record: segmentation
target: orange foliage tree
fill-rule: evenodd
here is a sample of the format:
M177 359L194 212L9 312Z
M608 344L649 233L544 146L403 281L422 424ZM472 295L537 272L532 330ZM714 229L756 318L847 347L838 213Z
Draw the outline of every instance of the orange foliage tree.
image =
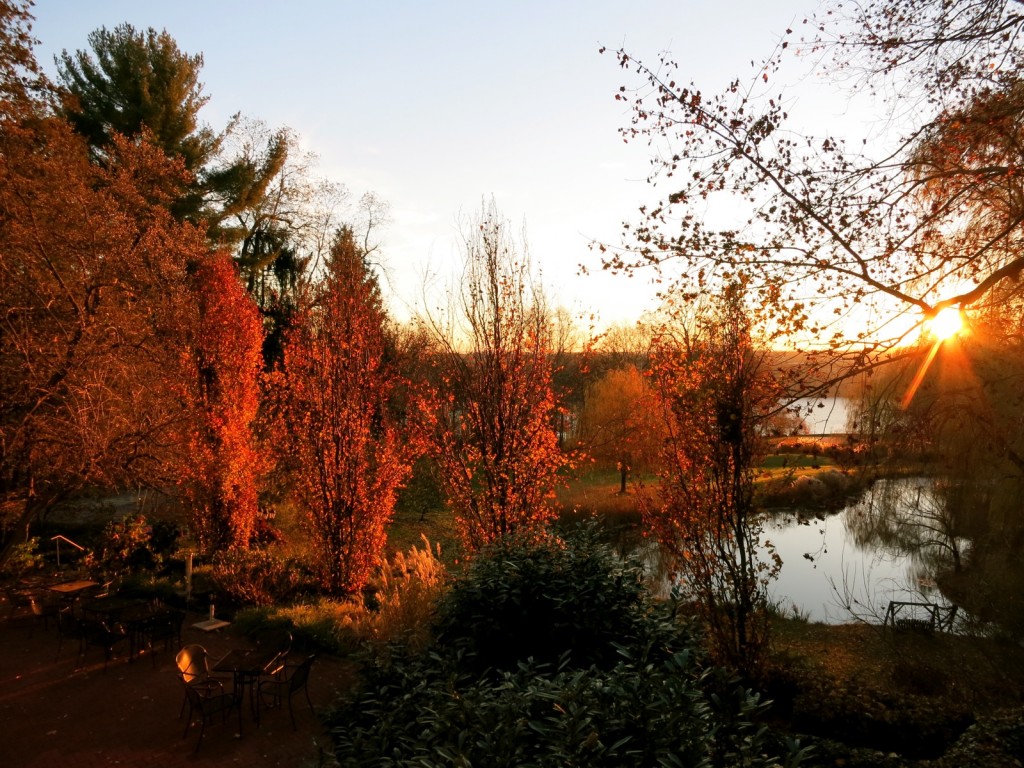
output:
M648 379L633 365L609 370L588 388L585 401L579 417L579 441L595 460L615 464L620 476L620 493L626 493L630 471L652 467L656 462L663 438L663 426L652 404L652 392Z
M0 2L0 502L17 517L3 522L28 534L31 522L57 501L84 488L110 491L142 486L169 488L186 475L200 537L210 546L248 541L255 507L254 458L247 429L256 407L255 377L259 363L259 325L224 256L210 256L203 231L175 219L169 211L191 179L180 161L171 159L144 133L131 139L113 137L103 164L93 163L87 143L49 109L48 84L38 75L28 33L27 4ZM17 539L7 535L2 558Z
M202 234L173 220L166 206L182 178L181 168L145 142L117 142L112 152L118 161L102 168L90 163L86 146L65 124L23 104L7 110L0 127L0 421L0 487L5 498L20 506L17 525L25 528L37 514L62 497L85 486L110 489L142 484L163 485L179 446L182 422L180 337L193 326L186 265L206 253Z
M229 254L218 252L196 265L191 278L198 306L198 323L192 358L195 369L194 416L189 442L190 452L183 469L184 492L191 505L192 522L200 547L209 551L231 546L247 547L254 533L261 459L254 445L253 426L260 403L260 384L262 331L258 310L239 280Z
M380 559L386 542L385 526L392 514L397 492L409 473L411 458L410 442L401 430L394 404L398 381L389 352L387 321L378 283L350 229L341 230L332 245L323 282L317 288L309 306L301 312L285 346L283 367L276 375L279 394L279 417L284 461L290 465L294 495L309 524L312 545L323 588L333 594L351 593L362 589Z
M683 590L699 606L720 659L747 673L755 672L767 646L767 581L775 575L779 563L770 547L767 556L761 553L762 520L754 496L755 473L761 448L760 426L776 408L778 393L767 371L764 354L755 348L741 290L728 287L719 304L684 323L676 323L654 341L650 374L661 403L667 436L662 453L659 494L643 498L641 506L646 523L671 555Z
M554 423L557 407L552 390L551 349L551 323L541 296L531 288L527 266L518 258L506 225L493 206L485 212L466 243L467 259L458 318L431 322L438 348L439 391L433 396L432 443L444 490L455 511L464 543L472 549L512 533L539 530L553 518L553 493L559 471L568 464L568 457L559 448Z

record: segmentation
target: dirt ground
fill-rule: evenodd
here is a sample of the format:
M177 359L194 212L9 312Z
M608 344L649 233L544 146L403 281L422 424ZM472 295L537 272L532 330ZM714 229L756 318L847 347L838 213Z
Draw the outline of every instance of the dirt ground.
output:
M197 753L198 724L184 737L185 718L178 715L184 698L174 659L177 648L158 648L130 662L126 647L104 667L102 649L89 648L83 665L76 670L77 642L65 641L58 654L58 635L53 621L48 628L33 615L15 611L5 602L0 604L0 764L11 768L121 766L166 767L200 765L284 766L297 767L330 764L323 746L328 743L326 733L301 696L293 700L297 730L293 730L286 710L264 710L258 727L246 701L239 736L237 716L209 724ZM311 670L309 693L318 711L330 705L350 679L351 669L343 660L320 656ZM191 626L205 617L189 614L183 629L182 644L198 643L206 647L213 659L249 643L228 627L208 634Z

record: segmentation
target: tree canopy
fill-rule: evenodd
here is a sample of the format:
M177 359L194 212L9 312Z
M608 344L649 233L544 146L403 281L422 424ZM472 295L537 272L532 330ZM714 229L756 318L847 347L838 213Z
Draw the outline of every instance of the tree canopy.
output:
M736 78L717 93L682 79L668 54L649 64L620 49L619 65L639 76L639 85L622 86L617 97L631 104L632 123L622 130L627 140L646 140L656 148L650 178L660 202L643 209L641 221L627 224L625 247L604 247L606 267L623 270L653 265L676 277L680 294L691 295L742 275L749 280L755 302L774 309L773 329L836 352L875 353L909 341L911 332L946 307L977 308L1020 274L1024 208L1019 204L1021 56L1020 30L1024 20L1019 2L903 0L837 7L805 20L805 38L788 29L771 56L756 64L750 78ZM852 118L821 134L803 129L801 109L782 79L793 66L811 63L833 93L844 88Z
M75 128L97 152L104 152L113 142L115 135L136 136L148 130L154 142L172 157L180 158L188 170L197 173L214 157L219 145L219 139L210 128L199 125L198 112L209 101L198 78L204 60L201 54L190 55L183 53L169 33L150 28L143 32L126 23L109 30L103 27L89 34L88 41L93 52L80 50L73 54L65 50L57 59L58 82L66 89L70 97L63 106L63 112Z

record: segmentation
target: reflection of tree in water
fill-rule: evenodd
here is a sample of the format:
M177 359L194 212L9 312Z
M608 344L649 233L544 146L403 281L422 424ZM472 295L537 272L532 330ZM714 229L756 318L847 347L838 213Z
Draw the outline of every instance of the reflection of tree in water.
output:
M943 596L980 621L996 624L1011 632L1024 631L1024 565L1018 555L1024 542L1024 529L1021 522L1006 515L1000 498L1008 495L995 485L938 478L908 478L878 481L857 503L846 510L846 524L852 540L859 546L879 548L911 560L908 576L925 595L938 584Z
M994 624L1014 637L1024 631L1024 564L1020 556L1024 543L1024 522L1021 518L1021 479L1013 475L965 482L953 487L947 502L961 522L961 529L972 542L961 571L945 575L942 588L959 604L983 621Z
M628 519L617 524L606 523L605 528L607 539L620 557L636 557L644 567L645 581L648 589L653 596L660 598L668 598L674 581L671 571L671 558L663 549L655 537L645 536L639 520Z
M954 490L948 482L927 478L908 478L895 480L878 480L858 502L846 510L846 523L854 541L861 547L883 548L895 555L908 557L912 563L912 571L919 584L933 583L939 575L951 570L958 573L962 570L964 553L967 544L957 512L958 505L949 503Z

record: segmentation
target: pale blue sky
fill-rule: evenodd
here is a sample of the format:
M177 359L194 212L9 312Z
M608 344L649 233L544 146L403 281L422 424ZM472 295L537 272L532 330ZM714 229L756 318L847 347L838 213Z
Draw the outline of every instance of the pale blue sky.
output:
M302 135L304 146L320 155L322 174L345 184L355 195L372 190L391 204L392 222L384 236L384 257L390 271L395 311L417 303L426 272L448 279L458 258L458 217L478 211L483 198L493 196L505 217L526 230L531 256L556 302L581 313L597 312L603 322L630 321L652 306L653 290L644 278L598 276L598 258L587 247L592 238L619 243L620 224L648 197L646 147L624 144L616 131L630 119L626 107L613 99L619 85L635 83L610 54L598 55L599 46L623 46L651 61L659 50L671 49L684 79L694 79L708 91L736 76L750 76L751 62L769 55L783 30L816 7L816 0L708 2L704 0L563 0L500 2L445 0L422 2L295 0L289 3L233 0L154 2L140 0L40 0L34 10L39 60L52 75L54 53L87 47L88 32L127 21L138 28L167 29L185 52L204 54L203 83L210 100L201 117L217 129L238 111L276 126L287 125ZM591 277L577 276L581 261L593 267Z

